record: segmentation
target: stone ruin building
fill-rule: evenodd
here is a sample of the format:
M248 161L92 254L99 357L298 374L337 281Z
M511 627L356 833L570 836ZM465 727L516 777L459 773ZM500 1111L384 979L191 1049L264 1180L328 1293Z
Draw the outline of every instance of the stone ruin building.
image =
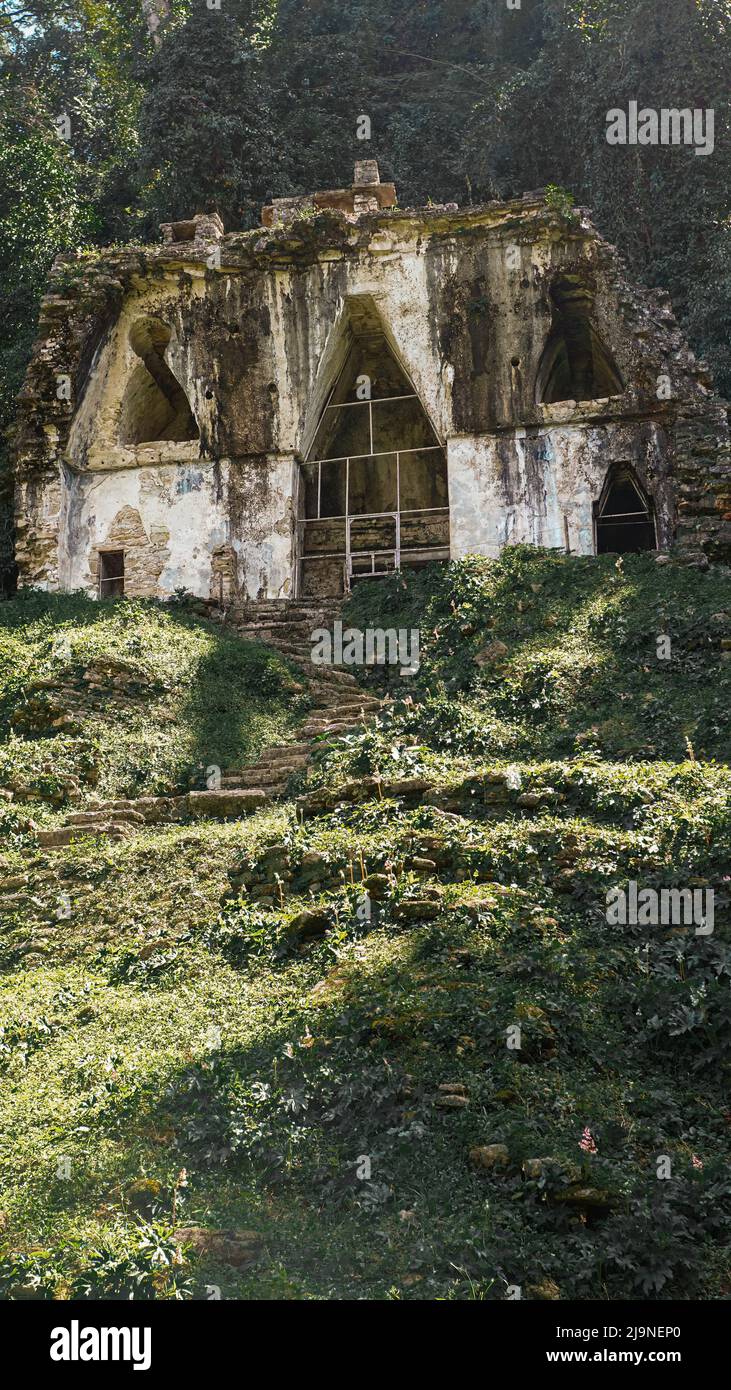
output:
M20 583L52 590L165 597L182 590L216 602L339 596L361 577L525 542L579 554L650 549L727 562L731 548L731 471L727 411L680 334L666 294L630 286L616 251L601 239L582 210L565 211L545 192L464 209L449 205L403 210L373 161L357 163L353 188L272 201L258 230L226 233L216 213L162 226L163 244L59 257L42 308L39 336L23 390L15 442L17 561Z

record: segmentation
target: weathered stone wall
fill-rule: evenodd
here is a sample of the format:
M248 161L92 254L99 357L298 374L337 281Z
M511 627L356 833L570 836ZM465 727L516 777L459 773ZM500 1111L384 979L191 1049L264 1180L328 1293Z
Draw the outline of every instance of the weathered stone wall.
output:
M450 441L448 452L451 546L453 556L474 553L496 556L506 544L526 543L551 548L568 548L572 553L595 554L594 505L600 495L608 470L613 463L630 463L646 493L654 497L658 548L668 549L673 539L673 499L668 438L659 422L649 421L627 425L615 422L522 429L482 436L464 436Z
M335 210L263 230L225 236L213 218L171 226L164 246L61 259L55 269L22 399L16 436L17 559L22 583L95 589L98 550L126 532L133 592L167 594L180 587L217 598L222 589L254 598L291 596L295 583L295 523L299 506L297 460L307 456L326 400L348 352L350 327L366 303L412 382L448 455L452 554L487 551L516 540L563 546L588 554L593 548L592 512L611 462L630 462L655 506L659 544L728 560L731 554L731 470L725 410L680 335L665 295L630 289L617 254L598 237L584 216L559 218L538 196L464 211L383 209L348 218ZM600 401L540 404L535 386L552 319L551 288L559 275L577 283L591 305L591 320L622 376L625 389ZM119 440L128 383L140 360L133 347L134 327L142 319L158 320L170 332L164 359L189 400L201 438L122 445Z
M242 462L234 469L227 459L218 464L199 459L68 475L58 527L58 588L97 592L99 549L120 549L125 551L125 592L132 597L152 597L185 589L200 596L218 598L228 598L239 592L249 598L289 596L293 561L291 512L292 460L272 457L255 463Z

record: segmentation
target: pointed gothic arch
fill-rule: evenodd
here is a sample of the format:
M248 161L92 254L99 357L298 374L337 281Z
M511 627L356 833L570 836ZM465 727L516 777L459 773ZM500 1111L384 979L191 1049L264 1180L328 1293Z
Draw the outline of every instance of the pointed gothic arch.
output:
M536 398L539 403L550 404L568 400L583 401L600 399L619 394L625 389L622 377L609 351L591 321L593 298L591 293L578 277L565 276L555 281L551 289L553 311L551 327L538 370L536 385Z
M324 596L342 593L360 578L381 576L405 565L415 565L449 557L449 521L446 452L369 296L355 296L347 302L340 340L333 350L334 381L310 429L311 439L301 470L298 564L300 593Z
M652 504L642 488L632 468L627 464L616 464L610 467L599 499L594 508L594 517L596 553L634 553L655 549L657 544L655 523Z
M119 421L119 443L130 446L161 441L185 441L199 439L199 431L185 392L170 368L165 356L171 337L170 329L160 319L143 318L136 321L130 330L129 342L138 360L127 383L121 407Z

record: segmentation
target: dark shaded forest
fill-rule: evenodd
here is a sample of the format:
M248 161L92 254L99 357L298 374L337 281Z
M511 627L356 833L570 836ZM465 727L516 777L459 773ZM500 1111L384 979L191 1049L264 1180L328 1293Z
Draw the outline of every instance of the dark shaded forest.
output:
M383 177L396 182L402 207L445 201L475 203L553 184L590 209L601 232L618 245L638 279L667 288L694 349L708 360L722 393L731 395L731 221L729 214L728 82L731 24L730 0L524 0L514 9L504 0L418 0L407 6L387 0L29 0L2 0L0 23L0 427L5 441L0 486L9 515L8 432L34 334L39 299L54 255L75 248L159 239L158 223L216 208L228 230L255 226L264 199L350 183L354 157L376 157ZM634 100L658 108L713 108L716 144L712 155L700 158L692 147L607 146L606 111ZM370 117L371 141L357 140L357 117ZM0 541L7 559L12 539L7 520Z

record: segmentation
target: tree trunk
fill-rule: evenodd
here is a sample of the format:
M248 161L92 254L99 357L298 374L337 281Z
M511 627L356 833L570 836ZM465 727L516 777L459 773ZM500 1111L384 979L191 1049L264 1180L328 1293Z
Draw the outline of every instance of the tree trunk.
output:
M162 42L161 30L170 13L170 0L142 0L142 8L147 28L155 47L158 48Z

